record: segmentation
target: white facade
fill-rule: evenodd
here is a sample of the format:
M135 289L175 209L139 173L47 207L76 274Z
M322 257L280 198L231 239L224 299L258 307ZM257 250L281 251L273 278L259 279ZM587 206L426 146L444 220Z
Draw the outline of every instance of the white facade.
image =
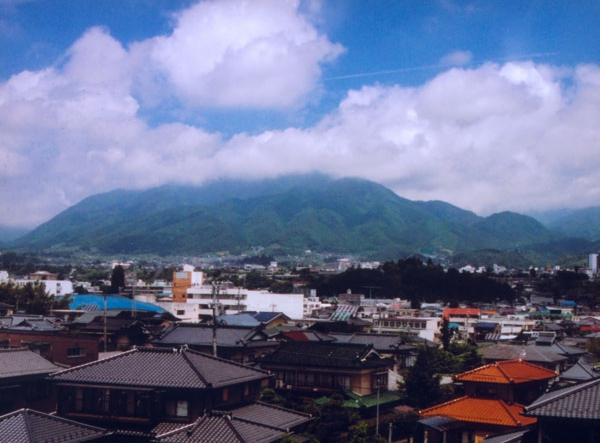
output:
M303 315L303 294L296 294L292 293L282 294L271 293L267 291L257 291L234 287L220 287L217 297L220 314L233 314L244 311L277 312L281 312L293 319L301 319ZM213 315L213 287L208 285L197 285L188 289L186 302L162 302L156 303L179 318L192 322L196 322Z
M24 286L29 283L35 284L38 283L43 284L47 293L54 296L68 295L73 293L73 285L71 281L67 280L39 280L21 279L12 281L18 286Z
M397 333L402 332L412 335L416 335L422 338L430 341L437 342L438 340L436 336L439 332L440 326L439 327L440 318L436 317L386 317L388 318L373 319L373 330L377 332Z

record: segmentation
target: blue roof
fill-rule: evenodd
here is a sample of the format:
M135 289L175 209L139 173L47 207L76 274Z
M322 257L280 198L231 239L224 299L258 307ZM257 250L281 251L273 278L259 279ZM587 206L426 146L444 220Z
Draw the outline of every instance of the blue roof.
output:
M69 308L73 310L104 310L104 295L87 294L79 295L70 295L71 301ZM116 295L107 295L106 298L107 310L132 310L132 300L128 298ZM147 311L161 313L168 312L164 309L151 303L139 301L136 300L134 305L136 310L141 311Z

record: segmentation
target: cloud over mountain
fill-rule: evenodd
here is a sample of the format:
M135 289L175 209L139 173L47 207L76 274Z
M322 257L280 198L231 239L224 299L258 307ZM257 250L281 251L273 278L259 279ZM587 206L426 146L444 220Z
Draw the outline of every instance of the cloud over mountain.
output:
M322 67L344 56L343 44L332 42L298 1L257 1L220 0L198 3L174 15L170 32L126 45L114 38L108 28L94 27L85 32L54 65L39 70L19 72L0 84L0 224L33 227L90 194L117 188L142 188L171 182L196 184L221 177L255 178L318 171L339 176L355 176L377 181L410 199L441 199L482 214L508 209L520 211L598 204L600 160L598 126L600 115L600 69L597 65L555 66L528 61L493 63L449 69L418 86L373 83L349 90L336 106L312 124L226 135L209 129L202 123L203 113L245 109L267 111L293 116L306 111L323 94ZM472 53L465 50L448 55L446 62L462 65L471 61ZM149 118L155 110L168 110L160 120Z

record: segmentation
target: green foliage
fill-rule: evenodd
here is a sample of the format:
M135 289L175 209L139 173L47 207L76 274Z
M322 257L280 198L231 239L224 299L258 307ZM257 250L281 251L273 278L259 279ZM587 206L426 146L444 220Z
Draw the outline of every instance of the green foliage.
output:
M40 315L45 315L49 313L51 309L61 309L68 308L69 303L69 299L65 297L56 298L46 293L45 288L42 282L28 283L22 286L18 286L11 282L7 283L0 283L0 301L13 306L16 312L23 312L27 314Z
M415 365L409 368L404 379L404 387L406 391L407 398L406 403L417 408L422 409L438 403L442 395L440 384L440 377L437 370L438 360L437 350L428 347L424 347L419 350Z
M498 282L485 276L461 273L454 269L445 272L441 266L431 263L423 263L419 258L409 258L396 261L386 262L377 269L350 269L342 273L312 281L310 286L315 288L319 294L326 296L334 296L351 289L353 293L364 293L368 291L367 287L377 287L373 291L373 297L382 298L401 298L408 299L416 305L422 302L434 302L440 300L446 302L454 300L493 302L497 299L511 301L515 298L515 294L508 284Z
M298 176L254 183L228 182L210 183L199 188L170 186L143 191L116 191L87 198L18 240L16 246L22 248L47 248L112 253L151 253L163 255L231 252L241 253L259 245L264 248L264 254L298 254L307 249L358 254L379 259L410 255L424 251L432 252L450 249L456 252L489 249L508 250L521 249L553 240L557 237L532 218L512 213L503 213L484 218L442 202L414 202L400 197L381 185L364 180L352 179L333 180L323 176Z

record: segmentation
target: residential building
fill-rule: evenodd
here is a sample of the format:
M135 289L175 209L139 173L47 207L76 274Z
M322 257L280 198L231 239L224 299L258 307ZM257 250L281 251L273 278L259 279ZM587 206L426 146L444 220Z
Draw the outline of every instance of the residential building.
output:
M417 336L424 339L437 342L440 329L440 319L436 317L417 317L407 316L395 317L391 316L373 320L373 330L382 333L404 333L413 336Z
M551 443L575 442L582 443L596 443L600 438L600 410L598 403L600 396L600 377L593 380L570 387L550 392L543 395L530 405L524 408L524 415L529 418L534 418L538 420L538 442Z
M110 434L104 429L88 425L30 409L19 409L0 417L0 440L4 442L19 443L31 443L50 442L73 443L92 442L96 443L105 442L110 442Z
M188 323L177 323L166 329L160 337L150 343L154 346L167 347L179 347L185 345L196 351L212 355L215 346L219 357L242 364L254 364L261 356L273 352L278 346L278 342L269 339L263 332L263 327L252 327L220 326L214 329L210 326Z
M517 359L488 365L457 375L456 382L464 385L465 396L420 411L421 422L427 443L450 442L481 442L489 436L529 430L535 426L536 422L535 418L522 416L523 407L545 391L550 381L558 376L555 372Z
M57 390L57 415L114 431L118 435L131 435L131 441L144 441L157 435L157 426L161 429L190 424L205 415L207 411L230 409L255 400L261 388L268 385L271 375L265 371L248 367L182 347L178 348L137 348L102 360L59 372L48 377Z
M47 376L65 368L52 363L26 348L8 348L0 350L0 415L22 408L30 408L46 412L54 411L55 403L49 384L46 379ZM0 441L4 439L0 435Z
M264 369L274 373L276 386L279 388L313 393L318 392L327 394L333 392L347 390L362 395L376 394L377 389L388 389L388 374L393 368L394 364L393 360L384 358L370 345L345 344L329 342L308 342L282 342L277 350L270 354L265 355L260 362L260 366Z

